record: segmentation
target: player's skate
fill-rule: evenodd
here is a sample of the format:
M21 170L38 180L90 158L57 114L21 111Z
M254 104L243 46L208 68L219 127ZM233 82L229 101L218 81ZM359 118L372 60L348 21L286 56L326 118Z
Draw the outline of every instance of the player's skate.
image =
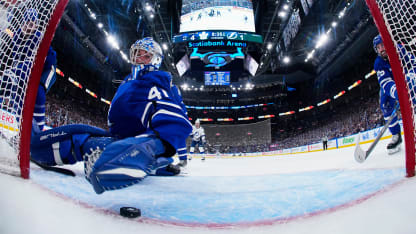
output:
M397 134L392 136L392 140L387 146L388 155L389 154L393 154L398 152L399 150L400 152L400 145L402 142L401 134L399 133Z

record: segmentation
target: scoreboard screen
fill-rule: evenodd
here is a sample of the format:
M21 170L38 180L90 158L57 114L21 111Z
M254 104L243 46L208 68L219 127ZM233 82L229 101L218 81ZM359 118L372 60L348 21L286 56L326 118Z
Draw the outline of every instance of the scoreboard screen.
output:
M180 33L186 32L208 30L229 30L249 32L255 32L255 25L252 1L250 0L231 0L211 1L189 0L182 0L182 5L180 21Z
M204 72L205 81L205 85L230 85L230 72L228 71L210 71L208 72Z

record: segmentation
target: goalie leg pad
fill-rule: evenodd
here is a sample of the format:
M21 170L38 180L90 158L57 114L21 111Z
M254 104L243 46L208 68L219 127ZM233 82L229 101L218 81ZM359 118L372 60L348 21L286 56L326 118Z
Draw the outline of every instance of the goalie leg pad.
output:
M155 136L146 134L136 137L132 137L116 141L108 145L100 155L91 155L88 157L97 157L91 168L91 170L86 173L86 177L93 187L95 192L99 195L105 191L119 189L133 185L144 179L151 171L161 167L166 166L169 161L162 157L156 160L156 156L164 153L165 148L161 140ZM100 153L95 150L90 153L95 154Z

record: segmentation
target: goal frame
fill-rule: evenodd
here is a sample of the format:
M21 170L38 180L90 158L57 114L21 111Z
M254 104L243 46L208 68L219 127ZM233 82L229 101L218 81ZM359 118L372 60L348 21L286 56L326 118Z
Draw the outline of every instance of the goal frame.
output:
M22 115L22 119L19 131L20 132L19 151L18 157L20 166L21 177L27 179L29 178L30 168L30 146L32 126L32 121L35 103L39 84L45 60L54 35L59 22L69 1L70 0L59 0L52 14L45 31L44 36L40 44L31 70L25 97L24 100L24 105Z
M386 51L388 55L394 78L398 95L403 125L403 130L405 138L406 170L406 176L411 177L415 176L415 136L413 122L412 107L409 94L407 88L406 81L401 63L392 39L381 11L376 1L377 0L366 0L366 3L369 8L379 32L382 38Z

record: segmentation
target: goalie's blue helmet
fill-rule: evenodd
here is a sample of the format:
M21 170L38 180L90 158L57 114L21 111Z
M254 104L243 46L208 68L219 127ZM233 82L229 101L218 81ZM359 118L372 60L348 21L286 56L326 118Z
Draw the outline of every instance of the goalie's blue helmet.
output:
M373 43L373 47L376 53L378 54L377 47L377 45L383 43L382 39L380 34L378 35L375 37L374 36Z
M144 39L138 40L131 46L130 51L130 59L132 63L134 66L141 65L152 65L159 69L161 65L163 58L163 53L161 47L153 38L149 37L145 37ZM138 56L138 52L139 50L143 50L148 52L148 53L152 55L151 61L147 64L140 64L136 63L136 56Z

